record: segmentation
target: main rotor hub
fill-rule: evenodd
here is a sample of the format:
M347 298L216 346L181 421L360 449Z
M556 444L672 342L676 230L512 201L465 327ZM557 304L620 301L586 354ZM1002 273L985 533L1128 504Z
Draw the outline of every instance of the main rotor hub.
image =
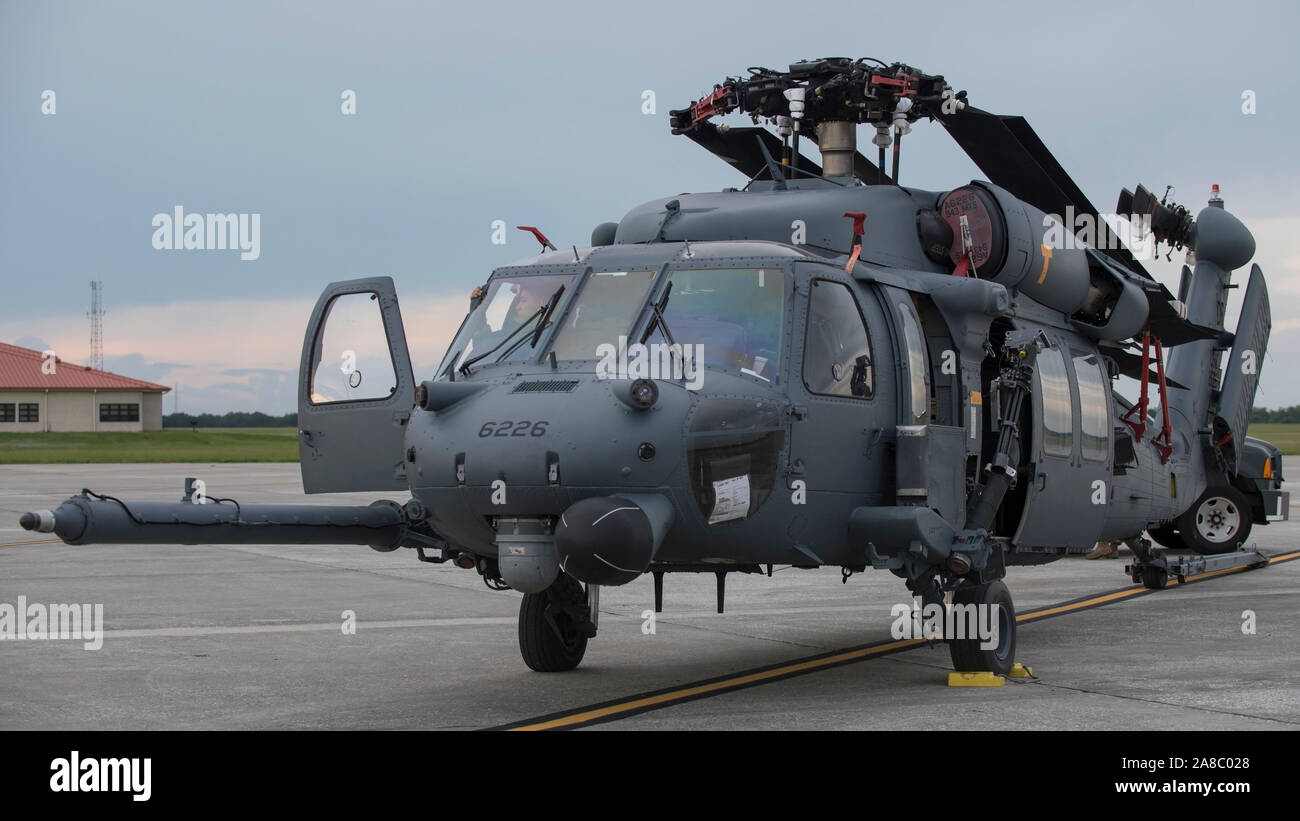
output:
M682 109L670 111L671 133L694 136L713 127L706 120L738 110L750 115L756 126L762 120L775 127L784 140L793 135L795 149L793 159L796 163L799 134L815 135L822 152L823 174L828 177L853 176L857 124L870 124L877 129L877 145L884 151L890 129L899 137L909 132L912 122L965 108L965 91L954 92L941 75L929 75L900 62L888 65L873 58L826 58L793 63L786 72L752 66L747 77L728 77L709 94Z
M965 91L954 92L941 75L929 75L903 63L886 64L872 58L827 58L793 63L786 72L751 66L748 77L731 77L714 87L714 91L685 108L669 112L673 134L685 133L711 117L741 110L755 119L768 119L776 126L778 117L789 117L802 123L805 133L826 122L889 124L899 121L910 123L937 113L934 109L948 99L953 107L964 107Z

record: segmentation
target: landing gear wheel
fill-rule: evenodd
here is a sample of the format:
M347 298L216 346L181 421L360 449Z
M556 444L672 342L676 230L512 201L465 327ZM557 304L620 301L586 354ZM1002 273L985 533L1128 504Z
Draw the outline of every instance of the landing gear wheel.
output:
M1164 547L1175 550L1182 550L1187 548L1180 535L1176 529L1172 526L1153 528L1147 530L1148 535L1156 542Z
M957 588L953 596L953 604L997 605L997 644L991 649L981 648L982 641L978 636L949 640L949 648L954 670L958 672L979 672L986 671L1005 676L1009 673L1014 663L1016 642L1016 615L1010 592L1001 580L982 585Z
M1238 550L1248 537L1252 526L1252 515L1250 505L1244 494L1232 487L1208 488L1192 507L1179 518L1176 523L1181 539L1188 548L1202 555L1224 554Z
M586 596L581 584L566 574L562 574L546 591L524 595L519 612L519 646L524 661L532 670L540 672L561 672L575 669L584 657L590 628L575 616L575 611L585 606Z
M1143 586L1147 589L1156 590L1163 589L1167 586L1168 578L1167 572L1163 568L1148 565L1142 568L1142 580Z

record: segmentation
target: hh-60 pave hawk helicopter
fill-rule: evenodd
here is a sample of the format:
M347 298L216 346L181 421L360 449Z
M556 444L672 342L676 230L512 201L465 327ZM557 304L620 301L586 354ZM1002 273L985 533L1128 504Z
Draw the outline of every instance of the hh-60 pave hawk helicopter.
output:
M1261 555L1240 549L1252 525L1288 516L1278 449L1245 435L1271 322L1263 272L1253 265L1235 334L1223 328L1231 271L1251 261L1255 239L1216 199L1196 216L1139 188L1122 193L1118 211L1149 225L1156 239L1195 252L1176 299L1121 245L1024 119L980 112L939 77L896 63L836 58L795 63L786 72L755 68L671 116L671 126L751 178L744 188L655 199L594 230L590 247L557 250L534 228L544 252L493 272L432 379L415 384L392 280L385 277L333 283L324 290L309 322L301 358L299 423L302 478L307 493L409 489L410 500L349 507L125 502L85 490L53 510L23 514L24 528L56 532L66 543L365 543L381 551L413 546L421 559L475 569L491 587L522 592L518 634L523 658L534 671L572 670L596 633L599 589L652 573L660 609L666 572L716 572L720 611L726 574L791 566L889 569L924 602L998 605L997 641L948 637L956 669L1007 673L1014 660L1016 617L1003 577L1009 565L1045 563L1109 539L1125 539L1138 556L1129 573L1153 588L1218 558L1257 565ZM921 117L939 121L990 179L935 193L898 185L901 139ZM1089 245L1079 244L1054 214L1091 216ZM855 150L858 125L874 127L878 164ZM1111 391L1120 373L1138 379L1142 395L1134 405ZM750 114L756 127L727 128L709 121L734 110ZM1145 530L1160 544L1204 554L1175 561L1140 537ZM822 167L799 155L801 137L819 147Z

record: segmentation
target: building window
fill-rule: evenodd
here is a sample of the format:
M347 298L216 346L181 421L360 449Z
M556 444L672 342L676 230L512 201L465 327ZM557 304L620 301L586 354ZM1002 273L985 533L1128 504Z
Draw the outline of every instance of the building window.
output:
M39 403L18 403L18 421L32 423L39 421Z
M15 403L0 403L0 423L11 423L16 421L15 408Z
M110 404L104 403L99 405L99 422L139 422L139 403L127 403Z

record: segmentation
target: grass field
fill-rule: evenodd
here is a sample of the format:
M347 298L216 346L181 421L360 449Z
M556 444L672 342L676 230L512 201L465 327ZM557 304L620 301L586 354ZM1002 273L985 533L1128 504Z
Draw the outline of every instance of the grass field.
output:
M170 429L146 432L103 432L0 434L0 464L37 463L211 462L298 462L298 450L296 428L242 428Z
M1247 435L1270 442L1279 448L1284 455L1295 455L1300 454L1300 424L1269 424L1257 423L1249 426Z

